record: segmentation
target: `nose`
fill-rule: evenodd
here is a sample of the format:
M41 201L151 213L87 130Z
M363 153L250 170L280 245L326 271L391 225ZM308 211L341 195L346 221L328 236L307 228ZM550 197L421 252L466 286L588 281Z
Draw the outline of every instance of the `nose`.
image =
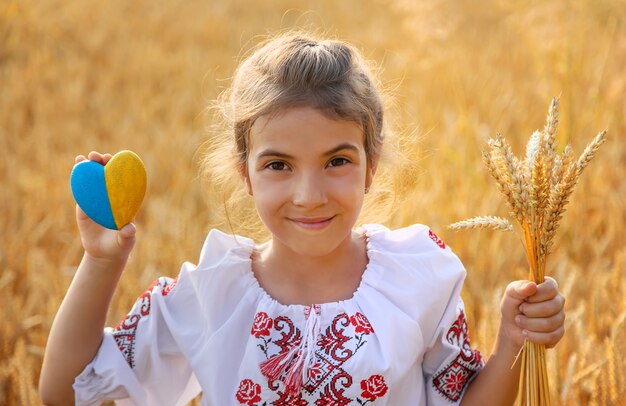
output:
M325 189L323 180L314 174L306 174L295 179L292 201L294 205L306 208L314 208L326 204L328 200Z

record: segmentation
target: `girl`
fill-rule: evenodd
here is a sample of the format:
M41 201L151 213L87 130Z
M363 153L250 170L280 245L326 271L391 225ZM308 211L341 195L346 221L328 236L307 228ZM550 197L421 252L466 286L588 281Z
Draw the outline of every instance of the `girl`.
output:
M516 396L520 363L511 368L525 338L553 347L563 335L564 301L553 279L539 285L524 280L510 283L501 302L501 325L491 357L485 364L480 352L471 349L460 292L466 272L457 257L427 226L417 225L393 231L376 224L354 227L379 164L384 136L382 102L373 78L355 49L340 41L319 41L300 34L275 37L256 50L237 70L228 101L232 107L232 144L237 172L271 238L260 245L250 239L213 230L208 235L197 266L185 263L176 279L159 278L139 298L127 317L116 327L103 329L110 300L135 242L136 227L132 223L115 232L96 225L77 207L77 219L85 254L51 329L40 380L40 393L45 404L97 404L108 399L135 405L183 405L203 390L203 405L387 405L511 404ZM105 165L112 156L91 152L87 158ZM215 165L224 155L214 154L207 159Z

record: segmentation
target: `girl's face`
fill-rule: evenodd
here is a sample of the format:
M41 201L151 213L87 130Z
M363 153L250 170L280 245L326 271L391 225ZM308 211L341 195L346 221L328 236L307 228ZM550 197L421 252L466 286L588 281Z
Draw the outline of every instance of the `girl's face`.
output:
M341 244L351 241L351 232L362 207L364 191L371 183L376 168L368 168L361 127L352 121L334 120L327 117L321 112L311 107L293 107L271 118L260 117L251 128L247 168L243 169L243 174L261 220L273 235L273 242L299 255L320 256L330 254Z

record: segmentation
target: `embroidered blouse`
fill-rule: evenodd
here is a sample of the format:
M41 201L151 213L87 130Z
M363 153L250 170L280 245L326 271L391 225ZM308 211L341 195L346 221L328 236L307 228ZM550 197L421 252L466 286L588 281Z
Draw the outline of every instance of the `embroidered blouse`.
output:
M202 405L431 405L446 405L459 403L467 385L484 364L481 354L471 348L460 294L466 271L457 257L428 227L420 224L392 231L381 225L364 225L358 230L366 235L368 262L359 286L350 300L310 305L283 305L272 298L260 286L251 269L252 240L212 230L205 241L198 265L184 263L177 278L159 278L140 296L127 316L114 328L106 328L103 341L96 355L74 381L76 403L84 405L100 404L103 400L116 400L118 405L185 405L202 391Z

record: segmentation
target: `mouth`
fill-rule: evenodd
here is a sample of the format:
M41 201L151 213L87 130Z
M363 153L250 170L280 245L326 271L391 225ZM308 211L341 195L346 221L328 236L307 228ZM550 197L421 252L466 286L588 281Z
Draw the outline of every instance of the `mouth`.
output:
M290 220L300 227L306 229L315 230L322 229L329 225L335 216L329 217L304 218L290 218Z

